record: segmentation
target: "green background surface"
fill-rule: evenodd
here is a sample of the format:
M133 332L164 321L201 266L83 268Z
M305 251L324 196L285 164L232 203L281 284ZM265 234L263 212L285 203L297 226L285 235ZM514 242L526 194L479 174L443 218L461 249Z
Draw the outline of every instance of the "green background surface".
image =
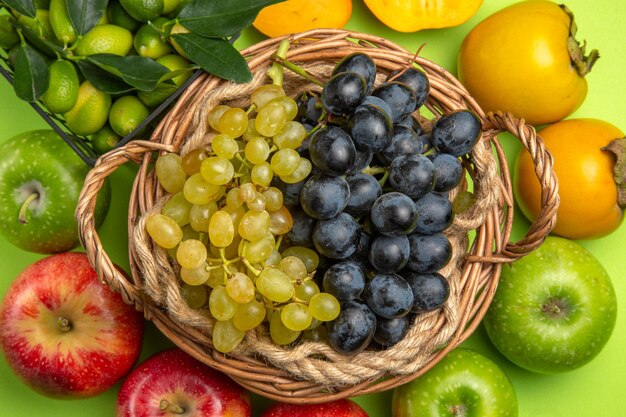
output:
M499 364L510 378L517 392L521 417L620 417L626 414L625 378L626 318L623 308L626 303L626 257L624 253L626 238L626 226L622 225L618 231L602 239L580 242L594 254L606 268L615 286L620 306L616 327L611 339L599 356L586 366L568 373L556 375L538 375L523 370L510 363L495 350L480 327L465 344L478 350ZM626 18L626 3L610 0L569 0L566 5L575 12L579 30L579 39L587 39L589 46L600 50L601 58L588 78L589 92L585 102L572 117L587 117L603 119L626 131L626 43L622 25ZM422 31L410 34L402 34L385 27L368 11L362 1L353 1L353 13L346 28L383 36L412 51L425 43L422 56L437 62L452 72L456 73L456 54L465 35L485 17L513 2L506 0L485 0L478 13L465 23L454 28ZM73 401L49 399L31 391L16 378L8 367L5 358L0 356L0 416L54 417L59 416L113 416L119 384L102 395L92 399ZM128 268L126 234L118 232L126 226L126 211L134 169L125 165L112 175L113 191L112 208L101 230L105 248L114 262ZM47 127L29 105L17 99L8 84L3 81L0 85L0 142L26 130ZM0 237L0 297L4 294L17 273L42 256L19 250ZM390 402L391 392L353 398L373 417L391 416ZM150 323L147 327L142 359L171 345ZM245 32L237 44L241 48L264 38L252 29ZM521 237L529 224L518 213L515 221L513 239ZM513 139L504 136L503 140L510 162L520 148ZM257 416L270 402L254 395L253 400Z

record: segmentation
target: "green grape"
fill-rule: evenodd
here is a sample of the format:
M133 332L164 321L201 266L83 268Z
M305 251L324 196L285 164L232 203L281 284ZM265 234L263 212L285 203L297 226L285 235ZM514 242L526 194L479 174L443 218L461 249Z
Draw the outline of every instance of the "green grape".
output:
M287 114L285 109L280 103L269 103L258 111L255 121L255 126L258 132L264 136L268 137L272 137L281 131L287 121Z
M233 241L235 232L234 226L230 214L223 210L219 210L213 214L210 220L208 229L209 239L213 245L222 248L228 246Z
M297 246L287 248L280 254L284 257L291 256L295 256L301 259L305 265L309 274L316 270L319 264L319 257L316 252L311 249L305 247Z
M285 273L294 281L300 281L306 278L308 273L306 267L300 258L293 256L287 256L282 259L279 264L278 268Z
M200 173L196 173L188 178L184 185L183 192L185 197L190 203L198 205L204 205L219 198L220 193L224 192L223 187L219 185L212 184L206 181Z
M228 160L232 159L238 151L239 147L236 141L232 137L225 134L219 134L214 137L211 142L212 149L214 153L218 156Z
M224 285L219 285L213 289L209 297L209 308L212 315L215 319L220 321L229 320L233 317L238 307L238 303L230 297Z
M238 226L238 234L244 239L251 241L256 241L264 237L270 231L270 214L266 211L259 212L251 210L244 214Z
M281 316L278 312L274 312L270 320L270 335L274 343L281 345L287 345L295 341L299 337L301 332L292 330L288 328L284 325L282 321Z
M271 167L274 173L279 176L286 176L291 174L299 167L301 158L299 154L296 150L292 149L285 148L278 151L272 156L271 161Z
M209 270L209 276L206 282L207 285L212 288L216 288L222 285L225 285L225 279L224 270L221 268L217 268ZM210 263L210 266L216 266L220 264L214 265Z
M208 298L208 294L207 287L203 285L198 285L196 286L183 283L181 292L183 297L189 307L193 309L198 309L206 305Z
M219 122L222 116L226 111L230 109L230 107L226 105L217 105L210 110L208 114L208 122L211 128L215 130L215 131L219 131Z
M326 322L334 320L340 314L340 303L333 295L326 293L320 293L313 296L310 301L308 307L313 317L320 321Z
M277 211L270 213L270 232L275 235L283 235L287 233L292 229L293 225L293 219L289 211L285 205Z
M285 327L291 330L300 331L307 329L311 323L312 319L312 316L307 306L303 304L295 302L293 302L284 306L281 311L281 319Z
M271 183L273 176L273 172L269 163L267 162L263 162L252 167L251 173L251 177L252 183L258 186L263 187L268 187Z
M234 207L227 205L222 208L222 210L226 212L230 215L234 230L237 230L240 222L246 212L245 208L243 206L235 207Z
M176 258L181 267L188 269L193 269L200 268L205 263L207 256L207 248L200 240L194 239L189 239L181 242L178 246Z
M291 174L287 175L280 176L280 179L284 182L288 184L294 184L298 183L302 181L308 177L312 170L312 165L310 161L305 158L301 158L299 162L298 166Z
M200 166L202 161L208 157L208 154L204 148L198 148L189 152L182 157L182 167L186 175L190 176L200 171Z
M327 331L325 326L318 326L310 330L302 331L301 338L309 342L313 342L324 343L328 341L328 336Z
M272 301L282 303L291 300L294 294L294 288L289 276L277 268L267 268L262 271L256 279L255 283L258 290L262 295Z
M211 217L218 209L217 203L214 201L208 202L210 203L199 205L192 205L189 214L190 224L193 229L199 232L208 232L209 222Z
M251 118L253 119L249 119L247 128L245 132L244 132L242 136L245 141L249 141L253 139L254 138L259 138L264 140L262 135L256 130L255 122L255 118Z
M253 200L247 203L248 210L249 209L257 212L261 212L265 210L265 208L266 202L265 197L262 193L258 192Z
M262 138L256 137L249 140L245 146L244 151L245 159L254 165L256 165L264 162L268 159L270 152L270 147L266 140Z
M285 92L281 86L274 84L265 84L258 87L251 95L251 103L256 107L257 111L261 109L268 103L272 100L277 97L285 96Z
M256 196L257 190L255 185L251 183L245 183L240 186L240 194L242 201L246 203L252 201Z
M298 111L298 107L296 102L293 98L286 96L281 96L273 99L269 102L273 103L275 102L281 104L285 109L287 116L287 121L292 121L297 115Z
M153 240L162 248L169 249L176 247L182 239L183 233L181 228L173 219L161 214L153 214L146 219L146 230Z
M277 267L281 260L282 260L282 256L281 256L279 251L274 248L269 256L262 263L262 267L265 268L273 267Z
M264 262L271 254L275 247L275 241L267 235L266 236L257 241L251 242L243 240L241 242L239 253L251 263L254 264Z
M220 352L225 353L232 352L240 344L246 334L233 325L232 320L227 320L225 321L217 321L214 326L212 336L212 342L215 349Z
M228 278L225 287L230 297L236 302L240 304L244 304L253 300L255 296L255 287L253 282L246 274L238 272Z
M273 137L273 142L279 149L283 149L287 148L296 149L301 146L302 143L306 137L307 133L304 127L301 123L294 121L288 121L279 133Z
M157 178L161 187L169 193L174 194L182 190L187 178L182 166L182 159L178 154L172 153L161 155L157 160L155 166L155 170Z
M180 271L181 278L185 284L192 286L199 286L205 284L208 280L210 276L210 272L207 270L208 266L205 261L199 268L189 269L182 267Z
M180 226L184 226L190 222L190 212L192 207L191 203L187 201L183 193L179 192L174 194L163 207L160 213L169 217L176 221Z
M218 130L222 133L234 138L241 136L246 131L248 123L248 117L246 111L240 108L231 108L223 113L219 121Z
M231 188L226 195L226 205L228 205L234 208L242 207L244 202L240 194L240 188L236 187L235 188Z
M234 325L241 331L245 331L253 329L260 325L266 317L266 308L262 302L253 299L253 300L245 304L239 306L232 320Z
M218 185L224 185L231 181L234 175L234 168L231 162L228 160L218 156L210 157L204 160L201 165L201 174L204 179L211 184Z
M320 321L314 318L313 317L311 323L309 326L306 330L311 330L316 328L322 324L323 322Z
M206 233L197 232L192 228L190 224L188 224L181 227L183 234L180 242L190 239L195 239L200 240L203 244L207 245L208 241L208 237ZM178 247L167 249L168 254L172 259L176 260L176 254Z
M270 212L274 212L279 210L283 205L283 194L278 188L274 187L270 187L262 192L265 197L266 203L266 210Z

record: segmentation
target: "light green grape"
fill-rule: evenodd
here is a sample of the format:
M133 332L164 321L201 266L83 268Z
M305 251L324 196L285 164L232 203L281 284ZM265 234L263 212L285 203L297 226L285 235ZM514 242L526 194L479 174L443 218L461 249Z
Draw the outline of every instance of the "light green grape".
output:
M287 116L287 121L292 121L297 115L298 111L298 107L296 102L293 98L286 96L281 96L273 99L269 102L275 103L274 102L281 104L285 109Z
M242 201L246 203L252 201L256 196L257 190L255 185L251 183L245 183L240 186L240 194Z
M276 267L277 267L281 260L282 260L282 256L281 256L279 251L274 248L269 256L262 263L263 268Z
M194 239L189 239L181 242L178 246L176 258L181 267L188 269L196 269L201 267L205 263L207 256L207 248L200 240Z
M246 212L245 208L243 206L235 207L228 205L227 205L222 208L222 210L226 212L230 215L234 230L237 230L240 222Z
M219 197L220 193L224 191L222 186L209 183L203 177L201 173L196 173L188 178L184 185L183 192L186 199L193 204L199 205L203 205L215 200Z
M312 164L309 160L305 158L301 158L299 162L298 166L291 174L287 175L280 176L282 181L288 184L295 184L304 180L311 173L312 169Z
M319 264L319 257L316 252L309 248L298 246L293 246L284 250L281 254L283 258L289 256L295 256L301 259L305 265L309 274L316 270Z
M225 277L224 272L222 268L218 268L209 270L209 276L205 284L212 288L216 288L220 286L225 285ZM217 266L220 264L214 264L212 262L209 266L214 267L212 266Z
M255 296L255 288L254 284L247 274L237 272L228 278L225 287L230 297L236 302L240 304L244 304L253 300Z
M283 177L292 174L299 167L301 159L302 159L299 154L296 150L292 149L285 148L278 151L272 156L271 161L271 167L274 173L279 176Z
M230 108L221 115L218 126L220 132L234 138L241 136L246 131L248 123L248 117L246 111L240 108Z
M208 154L204 148L197 148L189 152L182 157L182 166L185 173L189 176L199 172L202 161L208 157Z
M218 185L224 185L231 181L234 175L234 168L232 164L229 160L218 156L210 157L202 161L200 171L204 179L211 184Z
M283 194L278 188L274 187L270 187L262 192L265 197L266 205L266 210L270 212L274 212L279 210L283 205Z
M265 84L258 87L251 95L251 103L255 106L257 110L261 109L268 103L272 100L277 97L286 96L284 89L280 86L275 84Z
M182 159L178 154L172 153L161 155L157 160L155 166L155 172L160 185L162 186L164 190L171 194L174 194L182 190L187 178L182 166Z
M312 321L312 317L308 307L304 304L293 302L284 306L281 311L281 319L285 327L291 330L298 331L302 331L308 328Z
M233 317L238 307L238 303L236 302L229 296L225 286L221 285L215 287L212 291L209 297L209 308L212 315L215 319L220 321L229 320Z
M281 131L287 121L287 114L285 109L280 103L269 103L258 111L257 116L255 119L255 126L258 132L264 136L268 137L272 137Z
M256 137L249 140L245 146L244 151L245 159L254 165L260 164L264 162L268 159L270 152L270 145L262 138Z
M250 174L251 176L252 183L258 186L263 187L268 187L271 183L273 176L273 172L269 163L267 162L263 162L253 166Z
M292 330L286 327L283 323L281 318L281 314L274 312L270 320L270 335L273 342L279 345L287 345L295 341L299 337L301 332Z
M251 242L242 239L239 253L248 260L252 264L260 263L266 260L272 253L275 247L275 243L274 239L266 236L259 240Z
M255 123L255 118L252 118L248 120L248 125L246 131L244 132L242 136L245 141L249 141L253 139L254 138L259 138L263 140L264 140L263 136L256 130Z
M283 235L287 233L292 229L293 225L293 219L287 207L283 206L279 210L270 213L270 232L275 235Z
M234 208L242 207L244 202L240 194L240 188L236 187L231 189L230 189L226 195L226 205L228 205Z
M288 256L283 258L279 264L278 268L289 276L293 281L304 280L307 276L308 272L305 265L299 257L293 256Z
M333 295L326 293L320 293L313 296L310 301L308 307L313 317L318 320L325 322L334 320L340 314L340 303Z
M211 145L213 152L219 157L229 160L233 158L238 151L239 147L237 143L231 136L224 134L220 134L215 136L212 140Z
M294 288L289 276L277 268L268 268L263 270L257 278L255 283L258 290L262 295L272 301L282 303L291 300L294 295Z
M266 307L261 301L253 300L245 304L239 306L232 320L234 325L241 331L245 331L253 329L260 325L266 317Z
M207 269L208 266L206 262L199 267L194 269L181 268L180 272L181 278L186 285L195 286L199 286L205 284L208 280L210 276L210 273Z
M238 347L246 334L233 325L232 319L225 321L217 321L214 326L212 336L212 342L215 349L220 352L225 353L231 352Z
M198 285L196 286L183 283L181 293L188 306L193 309L198 309L206 305L208 298L208 294L207 287L203 285Z
M208 229L209 239L214 246L221 248L227 247L234 239L235 229L230 214L223 210L219 210L213 214L210 220Z
M320 290L317 284L313 280L309 279L310 280L304 280L300 282L295 284L295 295L297 299L305 302L309 302L313 296L319 294Z
M266 202L265 197L262 193L258 192L257 192L254 199L251 201L247 203L248 210L249 209L257 212L261 212L265 210L265 206Z
M182 227L190 222L190 212L193 205L187 200L182 192L178 192L172 196L162 208L161 213L162 214L171 218Z
M230 109L230 107L226 105L217 105L210 110L208 114L208 122L211 128L215 130L215 131L219 131L219 122L222 116L226 111Z
M211 217L218 209L217 203L214 201L209 202L209 203L201 205L192 205L189 214L190 224L193 229L199 232L208 232L209 222Z
M251 210L246 212L239 223L237 230L240 236L244 239L251 241L256 241L262 238L270 232L270 214L266 211L259 212Z
M153 214L146 219L146 230L153 240L162 248L169 249L176 247L182 239L183 235L182 229L174 220L161 214Z
M296 149L301 146L302 143L306 137L307 133L304 127L301 123L294 121L288 121L280 132L273 137L273 142L279 149L283 149L287 148Z

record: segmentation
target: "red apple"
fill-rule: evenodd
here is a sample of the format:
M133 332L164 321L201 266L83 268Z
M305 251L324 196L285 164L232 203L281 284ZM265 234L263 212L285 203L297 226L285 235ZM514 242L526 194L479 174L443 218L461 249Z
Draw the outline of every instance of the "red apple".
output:
M124 381L118 395L116 417L168 417L250 417L252 413L250 394L225 375L201 363L177 347L156 353L138 366Z
M9 288L0 308L0 345L11 368L30 387L47 396L58 398L83 398L97 395L107 390L128 373L139 357L143 336L143 317L131 306L124 303L121 297L99 281L85 254L73 252L67 252L50 256L33 263L20 273Z
M265 411L261 417L368 417L368 415L359 405L352 401L347 399L343 399L330 402L318 404L310 404L300 405L280 403L276 403Z

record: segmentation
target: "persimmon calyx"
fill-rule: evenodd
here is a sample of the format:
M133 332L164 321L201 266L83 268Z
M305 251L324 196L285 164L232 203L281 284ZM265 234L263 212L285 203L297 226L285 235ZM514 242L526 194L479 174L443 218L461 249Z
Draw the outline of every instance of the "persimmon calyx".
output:
M601 149L611 152L616 158L616 162L614 166L614 179L618 189L618 204L622 209L626 209L626 137L622 138L618 138L611 141L607 146Z
M567 46L572 64L576 69L579 75L582 77L589 73L596 62L600 57L599 51L596 49L592 49L586 56L586 41L580 42L576 39L577 27L575 21L573 12L563 4L560 4L561 9L570 17L570 33L567 42Z

